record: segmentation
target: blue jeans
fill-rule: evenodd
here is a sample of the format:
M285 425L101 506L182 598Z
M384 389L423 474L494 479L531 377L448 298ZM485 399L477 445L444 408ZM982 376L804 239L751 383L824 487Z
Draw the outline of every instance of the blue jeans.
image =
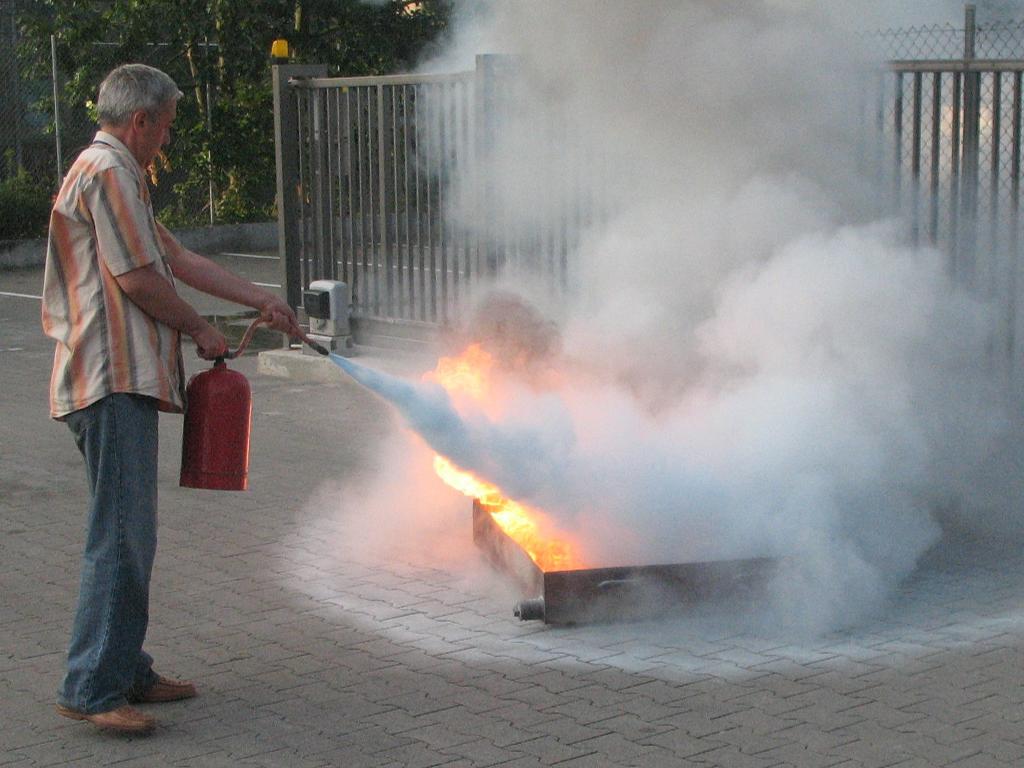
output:
M114 394L67 416L67 423L85 460L90 493L85 549L82 560L79 594L68 654L67 671L57 698L61 705L89 714L112 710L127 703L127 695L144 693L156 680L151 657L141 649L147 630L150 577L157 543L157 489L158 411L155 399L137 395Z

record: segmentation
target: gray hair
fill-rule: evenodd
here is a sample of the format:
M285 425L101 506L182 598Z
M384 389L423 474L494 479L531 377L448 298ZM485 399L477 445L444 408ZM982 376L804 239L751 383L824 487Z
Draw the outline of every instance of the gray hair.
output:
M183 95L171 78L162 71L143 64L126 64L116 68L107 75L100 86L96 106L98 118L101 125L122 126L130 121L132 114L141 109L153 118L171 103L176 101Z

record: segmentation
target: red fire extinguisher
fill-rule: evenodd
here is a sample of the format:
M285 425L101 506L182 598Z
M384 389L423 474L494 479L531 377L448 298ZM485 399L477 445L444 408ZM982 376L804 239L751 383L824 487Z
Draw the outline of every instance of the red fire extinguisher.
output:
M224 360L235 358L244 351L262 318L257 318L246 331L237 350L216 359L212 368L191 377L186 390L187 402L183 432L180 486L214 490L247 490L247 482L252 405L250 385L244 375L227 367Z

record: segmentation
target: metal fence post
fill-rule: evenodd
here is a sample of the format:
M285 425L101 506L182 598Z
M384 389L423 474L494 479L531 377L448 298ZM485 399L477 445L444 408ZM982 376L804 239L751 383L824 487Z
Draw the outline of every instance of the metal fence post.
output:
M295 96L289 82L291 78L325 76L327 71L326 65L273 65L272 70L272 84L273 88L278 220L278 249L281 260L281 283L290 306L296 308L300 305L303 286L301 281L300 210L302 190L299 175L299 153L298 114Z
M309 169L312 195L314 204L312 208L313 226L313 242L315 253L315 274L325 279L334 279L336 275L336 260L334 255L331 201L331 182L327 157L329 150L329 117L325 104L326 94L320 90L309 92L311 111L311 151L309 161Z
M973 285L975 273L979 171L979 141L981 100L980 73L969 68L975 57L975 39L976 27L975 6L969 3L965 9L963 112L963 125L961 187L962 239L957 247L959 276L965 279L968 285Z
M1010 193L1011 215L1010 249L1011 261L1008 284L1009 305L1008 310L1008 335L1006 348L1007 356L1016 363L1010 365L1010 376L1019 377L1016 351L1017 347L1018 301L1017 297L1021 256L1020 241L1020 196L1022 160L1022 111L1024 107L1022 89L1024 85L1024 73L1019 71L1013 74L1013 102L1011 116L1012 127L1011 174L1011 189Z
M498 270L497 236L498 230L495 220L496 213L493 193L486 172L480 172L493 149L496 128L495 81L495 55L477 55L475 60L474 113L476 119L475 146L477 176L475 180L479 186L476 197L477 214L478 250L481 259L480 270L483 275L494 276Z
M24 120L23 112L24 108L21 95L21 75L16 57L9 55L7 64L9 93L5 94L9 99L9 103L14 109L13 120L5 116L4 123L10 128L9 150L13 151L13 168L3 168L3 176L9 173L16 174L24 165L22 133ZM9 49L12 53L16 50L18 42L18 27L15 21L14 10L12 6L2 20L5 27L4 32L8 38Z
M385 90L383 85L379 83L376 87L376 111L377 129L376 133L378 176L377 203L379 214L379 250L375 256L375 264L381 264L384 271L386 313L390 315L393 311L394 305L392 262L389 246L388 193L387 174L389 154L387 146L385 108ZM379 274L376 282L380 286Z
M55 145L56 159L57 181L56 189L60 188L63 181L63 164L61 134L60 103L60 88L55 35L50 35L53 92L54 106Z
M212 154L213 134L212 114L209 57L210 46L208 36L204 39L205 87L205 113L206 127L210 148L207 159L209 164L208 171L208 188L209 226L215 226L215 200L213 163L214 159Z

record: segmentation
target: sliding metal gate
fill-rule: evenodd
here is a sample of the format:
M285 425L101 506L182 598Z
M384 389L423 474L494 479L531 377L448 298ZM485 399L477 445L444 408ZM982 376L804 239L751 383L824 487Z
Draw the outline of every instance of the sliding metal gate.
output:
M315 279L339 279L349 284L356 316L445 324L465 285L481 268L478 248L468 232L451 224L446 212L452 182L473 159L474 72L437 76L326 78L315 72L290 73L290 67L279 67L276 82L282 120L279 153L280 175L291 181L282 192L291 205L282 207L282 249L291 268L287 277L289 302L298 306L301 289Z
M283 283L291 306L300 306L302 290L315 279L339 279L351 286L353 318L358 332L416 336L452 322L469 292L507 267L518 267L543 281L556 293L566 288L570 258L581 231L595 215L595 205L572 184L584 189L579 162L562 149L568 139L566 126L539 115L530 119L539 139L558 144L558 155L572 171L556 185L543 185L535 203L540 213L527 233L510 220L496 200L496 176L477 167L487 158L497 135L496 127L520 107L511 78L503 77L510 64L506 56L478 56L476 70L454 74L327 78L323 66L274 66L280 247L284 265Z

